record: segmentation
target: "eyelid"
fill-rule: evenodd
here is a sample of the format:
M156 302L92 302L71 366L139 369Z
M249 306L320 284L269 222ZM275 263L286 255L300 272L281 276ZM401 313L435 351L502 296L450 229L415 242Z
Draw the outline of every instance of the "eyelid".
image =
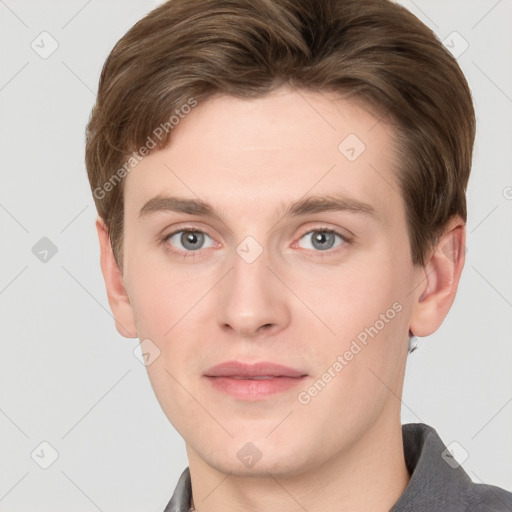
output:
M201 232L207 234L210 229L209 225L199 221L183 221L174 223L172 225L168 225L159 231L158 236L164 237L165 236L170 236L178 232L183 231L194 231ZM190 222L193 222L195 225L190 224ZM166 234L164 234L168 231L166 230L171 230Z
M163 240L168 240L174 236L174 235L185 232L185 233L189 232L202 234L214 241L216 239L212 236L206 231L202 229L189 227L181 227L176 229L175 229L164 235L163 236Z
M329 225L324 224L320 224L320 225L308 228L303 231L297 238L297 242L294 242L294 245L302 238L306 235L316 231L333 233L337 235L346 243L352 243L355 237L353 233L348 230L337 227L333 227ZM329 252L327 251L318 251L321 252Z
M201 230L195 229L190 229L184 228L186 229L179 229L166 235L164 239L168 240L180 233L198 233L204 235L213 241L214 241L214 238L209 235L208 233Z

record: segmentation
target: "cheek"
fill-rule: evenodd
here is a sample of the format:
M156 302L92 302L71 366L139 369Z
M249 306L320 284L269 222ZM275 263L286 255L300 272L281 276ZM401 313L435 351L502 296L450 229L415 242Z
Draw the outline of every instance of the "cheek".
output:
M371 389L376 392L383 387L377 376L385 382L395 382L395 378L400 372L405 349L409 322L409 292L410 284L404 275L407 271L406 260L400 262L399 256L378 258L375 254L374 261L367 260L360 266L354 267L349 271L340 271L329 276L329 285L313 287L307 299L311 307L330 329L330 333L326 330L321 344L317 342L315 352L323 362L326 369L337 360L338 356L342 356L344 367L337 380L341 390L345 379L361 397ZM311 327L311 337L316 329Z
M157 251L153 252L133 251L129 257L127 269L129 269L127 287L139 334L141 336L159 339L164 339L202 296L208 283L201 274L194 275L190 272L184 272L182 267L177 266L173 269Z
M163 411L175 429L185 437L192 426L205 423L205 411L200 407L199 402L194 398L200 394L187 381L179 369L186 366L177 347L172 347L172 361L164 353L150 365L146 367L149 379L155 395ZM171 363L175 361L175 366Z
M403 295L402 286L395 275L396 270L394 265L386 259L367 259L355 265L342 266L322 276L304 277L296 283L296 294L303 298L313 312L338 336L345 338L355 336L360 330L373 324L383 314Z

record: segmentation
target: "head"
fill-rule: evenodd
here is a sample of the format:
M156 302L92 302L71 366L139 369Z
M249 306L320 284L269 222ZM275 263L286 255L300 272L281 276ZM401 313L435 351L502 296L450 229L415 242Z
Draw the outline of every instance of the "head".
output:
M437 330L451 307L464 261L466 194L476 125L470 91L458 64L429 29L405 9L386 0L293 1L289 0L170 0L145 16L118 42L105 63L87 132L86 165L99 216L97 224L109 301L121 334L146 340L157 357L147 366L152 385L165 413L187 443L188 454L227 472L299 472L346 450L365 434L399 419L400 400L409 335L426 336ZM299 385L266 399L241 400L214 389L206 375L209 368L228 359L249 362L272 361L299 369L305 376ZM250 441L264 455L255 467L245 467L236 454ZM292 415L275 428L289 411Z

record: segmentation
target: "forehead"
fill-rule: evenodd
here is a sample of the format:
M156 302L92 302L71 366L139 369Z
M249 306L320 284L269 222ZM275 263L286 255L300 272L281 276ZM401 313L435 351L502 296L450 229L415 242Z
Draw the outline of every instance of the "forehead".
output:
M224 210L243 202L246 207L265 207L266 211L273 205L282 207L307 195L339 193L369 203L383 215L390 214L390 208L401 201L395 178L396 169L392 127L352 100L340 99L331 94L300 91L282 88L264 97L253 99L242 99L229 96L217 96L195 107L173 127L169 146L145 157L129 174L125 186L126 207L140 208L152 197L168 194L199 198Z

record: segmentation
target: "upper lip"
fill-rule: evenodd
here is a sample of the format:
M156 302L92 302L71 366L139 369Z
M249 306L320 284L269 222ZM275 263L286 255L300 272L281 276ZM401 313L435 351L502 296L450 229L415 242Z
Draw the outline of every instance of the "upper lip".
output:
M266 361L255 363L247 363L235 361L227 361L212 367L205 372L205 376L210 377L259 377L263 376L278 377L301 377L306 375L305 373L293 368L271 362Z

